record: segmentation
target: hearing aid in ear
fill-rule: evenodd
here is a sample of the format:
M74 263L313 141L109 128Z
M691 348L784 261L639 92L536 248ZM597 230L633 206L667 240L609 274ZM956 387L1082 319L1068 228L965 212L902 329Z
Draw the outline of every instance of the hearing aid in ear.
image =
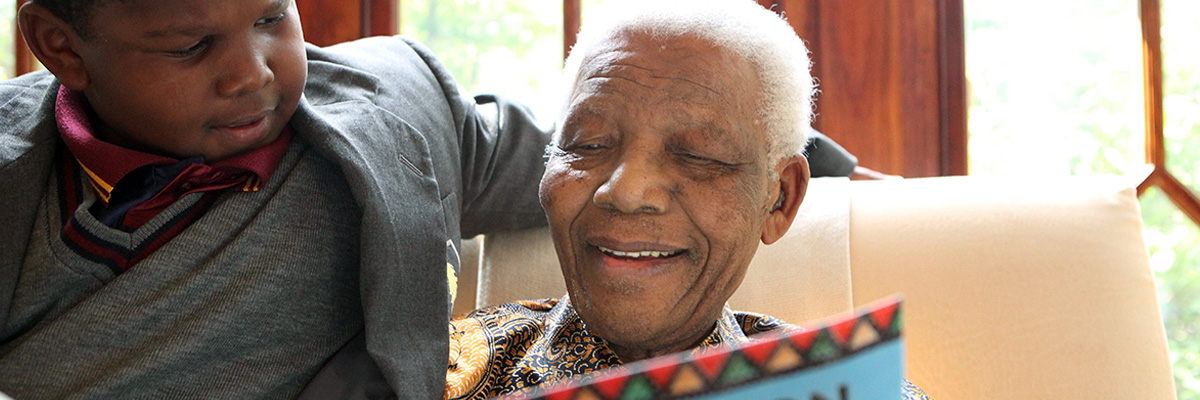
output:
M785 197L785 192L781 189L779 195L771 211L772 212L778 211L782 208Z

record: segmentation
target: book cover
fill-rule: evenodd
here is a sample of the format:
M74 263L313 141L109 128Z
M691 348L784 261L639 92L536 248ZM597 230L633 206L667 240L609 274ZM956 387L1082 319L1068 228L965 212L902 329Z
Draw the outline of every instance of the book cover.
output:
M698 351L687 351L646 360L546 385L505 397L507 399L598 400L671 399L679 398L700 399L845 400L856 399L892 399L900 397L904 370L903 318L900 298L896 295L858 308L854 312L801 325L801 329L783 333L773 332L753 337L750 342L737 346L726 346Z

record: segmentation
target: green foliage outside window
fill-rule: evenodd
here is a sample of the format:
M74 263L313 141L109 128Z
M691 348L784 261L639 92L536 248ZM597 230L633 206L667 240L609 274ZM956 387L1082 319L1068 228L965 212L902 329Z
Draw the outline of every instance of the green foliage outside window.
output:
M1160 192L1144 194L1142 203L1148 241L1160 291L1175 377L1180 400L1200 400L1200 228L1188 219ZM1200 36L1200 3L1193 0L1163 0L1162 16L1164 97L1164 135L1168 170L1195 193L1200 193L1200 53L1195 51L1195 39Z
M1140 30L1137 18L1137 0L1054 1L1020 0L1005 2L966 0L966 49L970 99L968 154L970 173L1036 176L1093 173L1127 173L1144 164L1144 129Z
M558 110L554 107L558 102L556 89L562 60L562 3L530 0L403 0L400 9L401 34L415 38L430 48L464 88L471 94L490 93L502 94L527 102L542 118L552 118Z
M1159 189L1151 189L1144 194L1141 199L1147 244L1150 250L1152 267L1155 271L1170 352L1179 400L1200 400L1200 315L1200 229L1177 209Z
M969 158L971 174L1017 174L1031 177L1091 173L1138 174L1144 163L1144 121L1140 32L1137 0L1050 1L1036 0L993 1L965 0L969 94ZM1200 400L1200 301L1200 229L1157 189L1150 189L1141 199L1146 239L1159 293L1179 400ZM1168 169L1193 190L1200 190L1200 55L1191 49L1200 33L1200 2L1189 0L1163 0L1163 31L1165 135Z
M14 22L15 7L10 4L0 4L0 81L13 77L15 69L14 46L15 27Z
M1163 62L1164 76L1165 147L1169 170L1195 192L1200 193L1200 51L1195 51L1196 39L1200 37L1200 3L1193 0L1163 0L1162 20L1163 24L1162 30L1164 58Z

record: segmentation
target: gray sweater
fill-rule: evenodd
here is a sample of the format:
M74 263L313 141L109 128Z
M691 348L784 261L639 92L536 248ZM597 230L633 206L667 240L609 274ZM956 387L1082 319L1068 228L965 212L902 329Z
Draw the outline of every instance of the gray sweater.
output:
M292 398L331 354L362 328L363 321L358 291L357 244L360 213L337 167L300 143L294 143L269 183L258 192L228 191L193 225L133 268L119 275L69 249L60 235L65 221L58 208L59 195L54 175L41 205L5 329L17 334L0 348L0 388L19 398L102 397L145 398ZM186 195L138 230L128 233L105 226L87 212L97 196L88 189L87 198L74 213L83 231L111 243L127 243L133 248L156 226L181 214L202 195ZM58 371L64 373L33 373L29 371Z

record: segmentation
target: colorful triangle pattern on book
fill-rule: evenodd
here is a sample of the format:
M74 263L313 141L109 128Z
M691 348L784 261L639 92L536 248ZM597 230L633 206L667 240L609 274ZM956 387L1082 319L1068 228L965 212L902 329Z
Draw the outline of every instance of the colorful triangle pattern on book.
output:
M597 373L553 383L508 398L571 400L597 399L604 400L667 399L717 392L745 383L769 379L773 376L823 364L900 338L902 330L902 314L899 300L890 300L865 312L824 321L815 328L782 333L768 333L754 337L751 342L735 347L720 347L704 351L678 353L617 367Z

